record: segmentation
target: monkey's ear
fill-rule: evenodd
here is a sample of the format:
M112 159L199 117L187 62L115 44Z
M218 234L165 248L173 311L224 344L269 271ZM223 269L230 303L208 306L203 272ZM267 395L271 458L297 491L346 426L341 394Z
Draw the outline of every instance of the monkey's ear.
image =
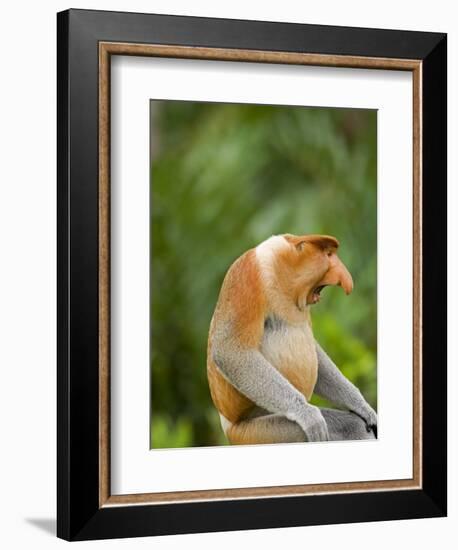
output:
M325 235L308 235L303 237L303 241L316 246L322 250L332 249L336 249L339 247L339 243L337 239L331 236Z
M297 236L289 234L285 234L284 238L295 247L298 252L301 252L305 246L305 245L310 244L315 246L323 250L332 249L336 249L339 247L339 243L336 238L326 235L321 235L313 234L309 235Z
M305 236L297 236L289 234L285 234L284 237L287 241L295 247L298 252L301 252L307 242L307 237Z
M296 243L295 242L295 247L298 252L302 252L302 251L307 243L307 241L303 240L301 240Z

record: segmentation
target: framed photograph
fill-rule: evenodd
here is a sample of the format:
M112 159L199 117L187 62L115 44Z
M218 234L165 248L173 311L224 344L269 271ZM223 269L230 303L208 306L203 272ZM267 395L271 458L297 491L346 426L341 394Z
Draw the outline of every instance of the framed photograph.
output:
M58 536L68 540L94 539L445 516L446 508L446 34L78 10L58 13Z

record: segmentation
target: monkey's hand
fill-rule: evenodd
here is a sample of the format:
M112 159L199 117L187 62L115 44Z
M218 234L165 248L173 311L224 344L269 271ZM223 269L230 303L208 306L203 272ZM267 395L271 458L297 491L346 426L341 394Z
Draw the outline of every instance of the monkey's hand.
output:
M330 439L326 422L319 408L308 403L305 408L305 412L299 419L293 415L286 415L291 420L296 421L305 433L306 439L308 442L327 441Z
M350 410L362 419L366 424L366 428L368 432L372 431L377 438L377 414L367 402L362 397L362 401L358 405L351 408Z

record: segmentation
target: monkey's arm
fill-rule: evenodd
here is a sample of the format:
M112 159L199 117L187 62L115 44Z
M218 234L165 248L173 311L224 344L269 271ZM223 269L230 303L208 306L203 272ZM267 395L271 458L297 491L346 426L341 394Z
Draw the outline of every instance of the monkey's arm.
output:
M213 354L213 359L216 365L225 378L238 390L256 404L272 413L278 413L295 422L302 428L308 441L324 441L329 439L326 422L319 409L313 405L309 405L304 396L266 360L264 356L256 349L245 349L226 344L217 347Z
M334 404L353 412L362 418L366 423L368 431L372 429L377 436L377 414L367 402L364 398L359 389L350 382L341 372L316 341L316 347L318 359L318 376L314 391L320 396L326 398Z

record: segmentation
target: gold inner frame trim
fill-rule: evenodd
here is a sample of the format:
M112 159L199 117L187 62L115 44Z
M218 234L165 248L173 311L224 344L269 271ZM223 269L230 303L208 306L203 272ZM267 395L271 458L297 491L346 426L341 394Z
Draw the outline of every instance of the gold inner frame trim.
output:
M422 413L421 395L422 385L421 351L422 339L421 298L422 276L421 270L422 260L421 230L422 224L422 180L421 157L422 117L422 61L413 59L401 59L251 50L108 42L99 42L99 49L99 294L99 507L129 505L175 503L195 501L210 501L325 494L422 489L422 449L421 445ZM285 64L410 71L413 76L413 247L413 477L409 479L377 480L360 482L312 484L247 488L219 489L153 493L112 495L110 489L110 91L111 75L111 55L139 56L262 63Z

